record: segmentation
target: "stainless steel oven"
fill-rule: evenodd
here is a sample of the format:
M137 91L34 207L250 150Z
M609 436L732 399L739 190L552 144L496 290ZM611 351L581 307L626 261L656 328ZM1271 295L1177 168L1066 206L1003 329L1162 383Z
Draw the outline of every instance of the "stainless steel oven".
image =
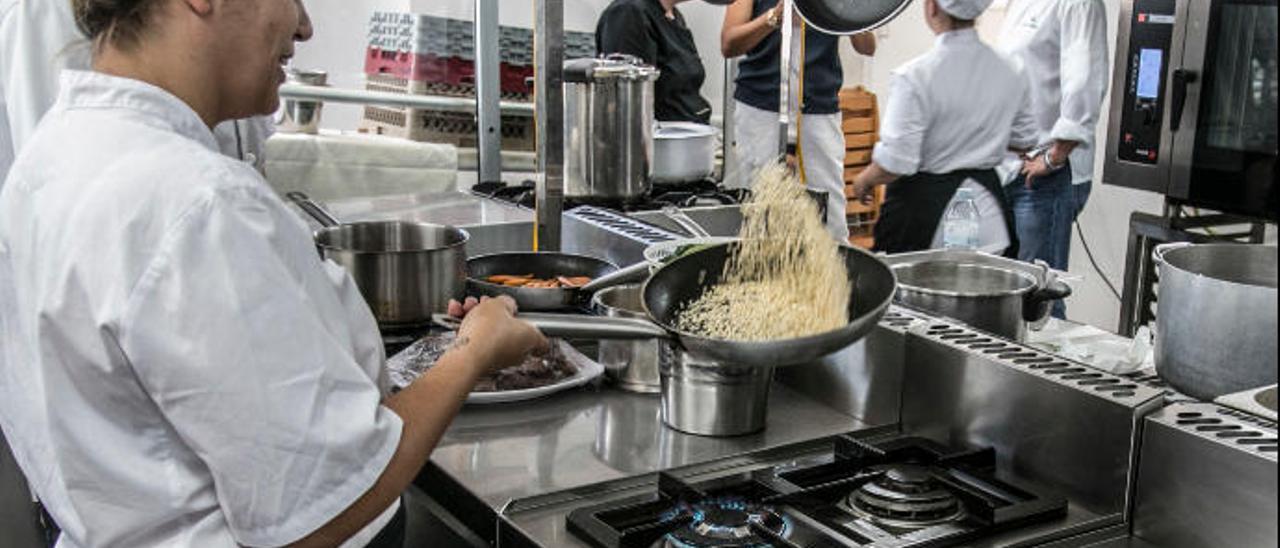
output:
M1177 203L1273 220L1277 219L1276 179L1278 70L1277 65L1277 0L1123 0L1120 21L1103 179L1105 183L1163 193Z

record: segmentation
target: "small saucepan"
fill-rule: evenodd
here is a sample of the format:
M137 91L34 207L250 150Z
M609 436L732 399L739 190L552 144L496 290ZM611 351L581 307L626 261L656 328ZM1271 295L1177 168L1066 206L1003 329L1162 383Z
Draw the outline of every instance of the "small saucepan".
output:
M433 314L446 312L449 299L461 299L464 295L466 279L466 258L465 245L469 237L467 232L451 226L401 221L381 221L341 223L302 192L290 192L285 196L323 226L313 236L322 257L332 260L345 268L353 279L381 327L400 327L422 325L430 322Z

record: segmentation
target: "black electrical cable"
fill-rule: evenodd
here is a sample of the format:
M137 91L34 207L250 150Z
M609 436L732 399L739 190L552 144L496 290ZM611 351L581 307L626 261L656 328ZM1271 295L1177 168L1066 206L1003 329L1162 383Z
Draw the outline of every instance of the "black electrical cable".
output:
M1078 221L1074 223L1083 248L1093 268L1101 278L1117 300L1123 301L1120 293L1115 286L1101 268L1096 260L1083 232L1082 227Z

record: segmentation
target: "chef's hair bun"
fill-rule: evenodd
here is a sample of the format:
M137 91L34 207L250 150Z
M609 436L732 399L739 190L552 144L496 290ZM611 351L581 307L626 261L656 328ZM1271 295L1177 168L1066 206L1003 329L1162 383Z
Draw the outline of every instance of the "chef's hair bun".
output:
M136 42L146 23L150 10L162 0L71 0L77 25L81 32L97 44L109 43L113 45L127 47Z

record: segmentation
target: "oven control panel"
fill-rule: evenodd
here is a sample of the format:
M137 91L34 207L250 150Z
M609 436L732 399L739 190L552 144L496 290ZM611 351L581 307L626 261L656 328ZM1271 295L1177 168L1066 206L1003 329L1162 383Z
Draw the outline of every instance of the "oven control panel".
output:
M1134 0L1128 45L1124 44L1117 61L1126 63L1124 106L1121 115L1117 154L1121 160L1152 165L1157 164L1160 158L1162 125L1168 91L1166 85L1175 15L1175 0Z

